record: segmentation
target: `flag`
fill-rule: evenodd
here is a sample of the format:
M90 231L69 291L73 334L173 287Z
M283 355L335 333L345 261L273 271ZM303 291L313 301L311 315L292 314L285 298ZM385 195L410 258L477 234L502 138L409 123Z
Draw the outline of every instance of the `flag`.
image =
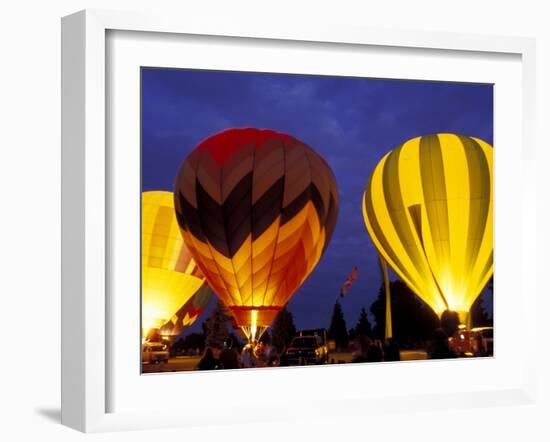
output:
M354 266L352 270L343 285L340 290L340 297L343 298L347 293L347 292L357 278L358 274L358 270L356 266Z

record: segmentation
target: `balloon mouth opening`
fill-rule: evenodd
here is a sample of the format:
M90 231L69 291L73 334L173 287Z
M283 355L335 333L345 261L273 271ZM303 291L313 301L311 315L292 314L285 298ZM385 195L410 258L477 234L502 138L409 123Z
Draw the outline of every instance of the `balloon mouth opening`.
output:
M281 309L281 307L254 307L230 306L229 307L237 327L248 327L252 326L261 327L269 327Z
M268 326L258 326L253 325L249 326L241 326L241 329L247 339L249 344L253 344L254 345L258 343L262 336L268 328Z
M272 323L275 318L281 309L281 307L263 307L265 306L257 307L230 306L229 308L233 316L235 325L240 328L250 343L258 342L261 337Z

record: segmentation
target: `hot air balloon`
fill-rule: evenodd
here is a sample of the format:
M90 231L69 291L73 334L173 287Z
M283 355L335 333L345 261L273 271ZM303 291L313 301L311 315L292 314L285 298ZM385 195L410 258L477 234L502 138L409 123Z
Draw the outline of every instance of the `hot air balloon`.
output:
M161 327L173 317L180 308L191 301L196 297L200 296L199 306L206 303L205 291L209 295L210 289L205 286L205 279L184 244L175 215L173 193L161 191L142 192L142 326L145 336L150 329ZM194 310L192 315L196 316L198 310Z
M327 163L312 149L300 141L288 135L270 130L247 129L228 129L207 138L192 151L181 166L177 176L175 190L175 208L184 241L212 289L229 309L236 323L251 342L256 341L313 270L327 246L336 222L338 203L335 178Z
M177 336L187 327L191 326L204 311L206 308L212 296L212 291L206 283L175 313L173 317L160 328L160 334L163 336Z
M440 316L447 310L458 313L461 322L465 323L472 304L478 296L493 273L493 147L478 138L452 134L437 134L415 138L390 151L377 165L371 176L363 197L363 214L367 229L383 261L388 263L402 280Z

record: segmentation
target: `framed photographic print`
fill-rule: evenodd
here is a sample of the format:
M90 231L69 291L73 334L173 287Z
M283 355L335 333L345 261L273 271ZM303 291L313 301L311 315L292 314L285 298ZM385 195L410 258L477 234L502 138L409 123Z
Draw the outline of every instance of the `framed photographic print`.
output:
M492 202L493 84L485 84L306 75L174 69L143 67L141 72L142 206L142 310L143 372L154 372L306 365L462 356L493 356L492 288L493 221ZM438 341L429 342L442 321L448 328ZM300 134L307 144L288 134Z
M527 39L340 28L261 28L249 23L213 24L107 11L87 11L63 18L63 423L83 431L192 425L372 412L530 402L534 391L533 367L528 364L534 325L525 308L536 294L525 263L535 246L530 190L534 185L528 172L532 158L533 42ZM241 406L247 413L228 412Z

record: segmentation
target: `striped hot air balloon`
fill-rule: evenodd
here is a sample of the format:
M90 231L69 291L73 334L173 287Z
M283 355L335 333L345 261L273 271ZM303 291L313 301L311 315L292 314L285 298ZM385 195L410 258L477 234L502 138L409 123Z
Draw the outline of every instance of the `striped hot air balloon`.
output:
M412 139L388 153L377 165L370 178L363 200L363 213L367 229L380 254L406 284L440 316L445 310L457 312L464 323L471 306L493 273L493 147L480 139L454 134L435 134Z
M236 323L252 341L258 338L313 270L330 240L336 222L338 203L335 178L327 163L311 148L291 136L273 131L248 128L227 130L212 136L198 145L182 164L177 177L175 191L175 205L178 220L186 245L216 294L230 310Z
M212 296L212 291L206 283L175 313L173 317L160 328L160 334L163 336L177 336L187 327L191 326L204 311L209 303Z
M145 336L150 329L159 328L167 322L187 303L198 295L204 304L205 299L203 290L210 291L205 285L205 279L190 254L183 241L176 218L174 208L174 197L172 192L158 191L142 192L142 326Z

